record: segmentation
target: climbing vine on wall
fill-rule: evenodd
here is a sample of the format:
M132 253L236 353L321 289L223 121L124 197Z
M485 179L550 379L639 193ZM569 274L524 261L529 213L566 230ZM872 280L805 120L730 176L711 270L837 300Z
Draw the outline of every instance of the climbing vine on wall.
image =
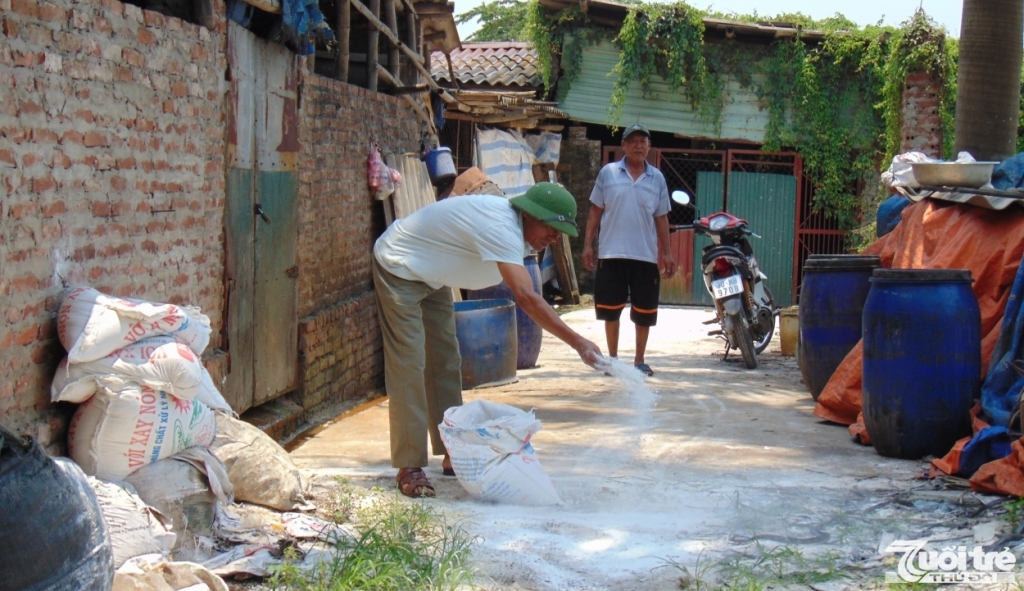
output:
M774 41L771 45L739 44L732 40L705 41L704 17L716 17L734 20L765 20L756 17L710 14L680 2L675 4L634 4L613 41L621 58L611 73L616 78L608 112L608 125L619 126L630 87L635 84L646 94L655 80L660 79L696 112L699 118L717 135L721 128L727 77L754 92L769 115L763 150L793 149L804 157L804 170L815 185L815 208L826 212L848 228L857 224L860 203L856 196L858 182L868 180L886 167L899 148L903 89L907 73L925 72L940 83L940 116L946 158L952 145L957 42L946 38L943 31L921 11L898 28L873 26L862 28L839 16L817 22L801 15L784 15L771 20L823 31L825 40L811 40L803 35ZM539 52L546 85L550 87L554 66L561 58L564 75L558 82L558 95L563 98L580 70L583 48L611 34L591 25L577 7L550 16L533 0L529 20L530 36Z

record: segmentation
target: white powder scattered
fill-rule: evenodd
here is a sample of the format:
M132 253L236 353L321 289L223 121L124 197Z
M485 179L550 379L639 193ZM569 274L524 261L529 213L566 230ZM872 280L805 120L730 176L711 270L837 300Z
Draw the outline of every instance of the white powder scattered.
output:
M598 369L609 374L618 381L621 391L628 396L631 408L638 413L650 412L657 400L657 394L646 385L646 376L632 365L614 357L608 357L602 356L596 365Z

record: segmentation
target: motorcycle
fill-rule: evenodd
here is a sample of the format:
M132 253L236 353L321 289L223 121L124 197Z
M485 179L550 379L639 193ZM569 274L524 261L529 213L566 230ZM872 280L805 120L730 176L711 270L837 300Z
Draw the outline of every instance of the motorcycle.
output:
M739 349L747 369L755 369L758 364L758 355L766 349L774 333L776 321L779 311L766 284L767 278L761 271L747 236L761 237L750 230L747 221L722 211L702 218L697 209L693 224L694 233L707 235L712 243L703 247L701 264L705 286L715 302L717 317L704 324L718 323L721 328L708 334L726 339L726 358L731 349ZM682 205L690 205L690 197L685 191L673 191L672 200Z

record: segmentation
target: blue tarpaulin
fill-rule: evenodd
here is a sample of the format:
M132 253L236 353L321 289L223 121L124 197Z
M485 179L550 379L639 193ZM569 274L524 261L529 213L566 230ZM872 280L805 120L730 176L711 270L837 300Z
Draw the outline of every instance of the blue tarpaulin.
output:
M1005 190L1024 187L1024 153L1020 153L999 163L994 169L991 178L991 183L995 189L1001 190Z
M899 195L892 195L880 205L876 215L876 236L880 238L893 230L900 221L902 212L912 202L909 198Z
M328 43L334 40L334 35L326 23L322 14L319 9L317 0L283 0L282 11L283 25L282 36L286 42L293 46L299 55L312 55L315 51L314 41Z
M1018 270L1004 312L999 338L995 346L987 375L982 385L982 408L991 425L1009 426L1010 417L1018 407L1018 397L1024 385L1024 377L1020 376L1013 367L1013 361L1024 358L1024 316L1022 312L1022 291L1024 291L1024 264Z
M959 465L957 475L968 479L983 465L991 461L1005 457L1010 454L1011 439L1008 431L1005 427L991 426L979 430L961 450Z

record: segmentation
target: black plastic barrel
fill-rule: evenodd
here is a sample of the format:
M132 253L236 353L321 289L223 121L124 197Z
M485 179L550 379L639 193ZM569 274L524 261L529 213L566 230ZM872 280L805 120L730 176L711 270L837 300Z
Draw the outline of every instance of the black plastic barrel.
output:
M879 257L855 255L813 255L805 261L798 313L799 321L799 346L798 363L804 380L814 400L817 399L838 366L860 340L862 335L862 317L864 304L869 292L871 272L881 266Z
M516 315L518 350L516 364L516 369L526 369L536 367L539 356L543 334L542 328L524 311L516 304ZM503 281L498 285L478 290L467 290L467 299L471 300L494 299L505 299L517 302L506 282ZM524 258L524 265L531 278L535 292L540 294L542 289L541 276L539 264L535 256Z
M516 382L517 337L515 303L503 298L454 302L457 338L462 362L461 369L463 390Z
M0 591L109 591L113 585L114 569L112 546L95 493L81 469L73 462L65 458L49 458L36 442L19 438L0 426L0 576Z
M970 409L980 394L981 317L969 270L938 270L880 269L874 271L863 317L863 411L866 428L876 450L882 456L915 459L928 455L941 456L949 451L958 439L971 434Z

